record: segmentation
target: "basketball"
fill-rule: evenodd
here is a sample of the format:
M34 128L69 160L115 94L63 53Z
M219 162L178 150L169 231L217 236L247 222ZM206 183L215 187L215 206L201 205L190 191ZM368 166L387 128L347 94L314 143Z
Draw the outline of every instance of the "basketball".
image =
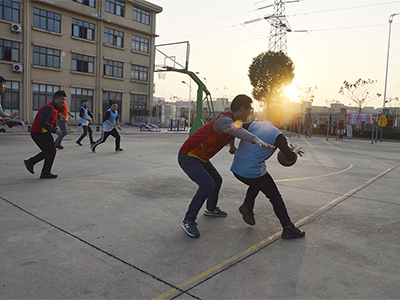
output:
M289 167L295 164L297 160L297 153L295 159L291 161L288 161L285 156L281 151L279 151L277 157L278 162L283 166L288 167Z

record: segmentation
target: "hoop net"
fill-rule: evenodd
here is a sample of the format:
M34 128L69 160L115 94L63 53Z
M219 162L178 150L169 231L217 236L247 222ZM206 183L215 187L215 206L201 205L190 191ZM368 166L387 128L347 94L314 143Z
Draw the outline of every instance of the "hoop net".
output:
M156 72L158 73L158 77L160 80L164 80L166 78L166 74L168 73L165 72Z

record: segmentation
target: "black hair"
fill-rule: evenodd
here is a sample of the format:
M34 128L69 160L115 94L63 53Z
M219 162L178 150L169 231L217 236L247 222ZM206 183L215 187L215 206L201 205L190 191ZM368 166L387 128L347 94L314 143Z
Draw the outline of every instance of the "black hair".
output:
M67 96L64 90L59 90L54 94L53 99L57 98L66 97L67 97Z
M112 101L114 102L111 102L110 106L114 105L112 104L117 104L117 105L119 104L115 101Z
M252 99L246 95L242 94L238 94L233 100L231 104L231 111L234 112L238 111L243 105L245 108L249 108L251 107Z
M83 104L84 102L88 102L88 100L87 99L83 99L81 103Z
M0 77L0 83L6 82L5 78L1 76Z

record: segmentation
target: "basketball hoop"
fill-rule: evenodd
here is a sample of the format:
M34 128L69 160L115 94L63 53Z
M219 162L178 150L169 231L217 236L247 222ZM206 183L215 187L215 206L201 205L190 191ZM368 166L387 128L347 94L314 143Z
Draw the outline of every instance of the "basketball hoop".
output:
M166 74L168 73L165 72L156 72L158 73L158 77L160 80L164 80L166 78Z

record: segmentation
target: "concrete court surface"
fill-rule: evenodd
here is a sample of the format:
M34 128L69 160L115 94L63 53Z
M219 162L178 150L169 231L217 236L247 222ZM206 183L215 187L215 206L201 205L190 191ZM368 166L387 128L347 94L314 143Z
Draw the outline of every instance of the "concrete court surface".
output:
M225 148L211 160L224 179L218 205L229 214L227 218L215 218L199 215L197 220L201 238L189 238L179 225L197 186L181 171L177 163L177 153L188 134L160 133L144 133L135 128L124 127L121 134L123 153L114 153L114 139L110 137L91 154L86 137L83 148L74 143L80 134L76 132L65 136L63 143L65 149L58 151L52 172L59 175L58 179L38 180L42 163L36 164L34 176L27 172L22 162L40 151L27 133L15 128L0 135L0 266L0 299L335 299L400 299L400 293L400 221L399 183L400 179L400 142L392 141L371 144L370 140L348 139L337 141L333 138L315 137L308 139L292 136L291 142L302 146L305 154L293 167L287 168L278 165L275 154L268 162L268 168L282 194L293 222L306 231L305 239L285 240L280 239L281 228L269 202L261 193L256 200L256 226L250 226L244 223L238 210L246 191L246 186L234 178L229 170L232 157Z

